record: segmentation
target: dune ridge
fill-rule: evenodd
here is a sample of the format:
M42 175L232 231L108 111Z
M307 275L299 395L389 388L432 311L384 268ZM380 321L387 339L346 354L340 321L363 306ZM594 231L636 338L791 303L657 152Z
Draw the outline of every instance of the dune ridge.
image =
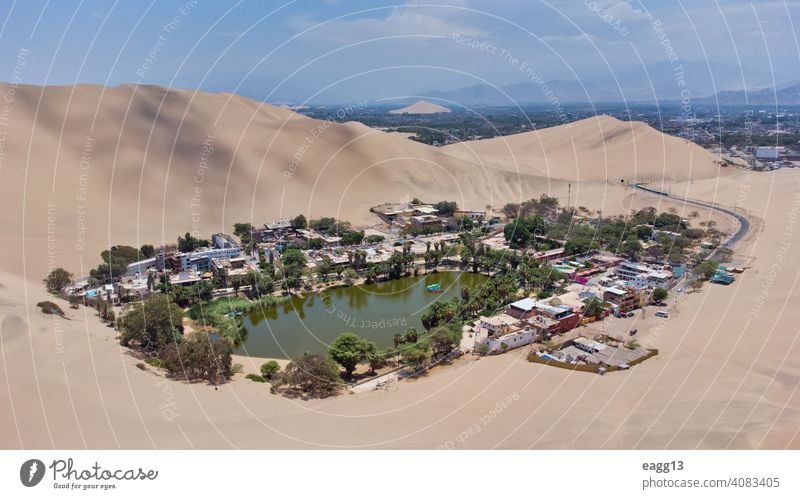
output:
M458 143L443 147L444 151L464 159L488 164L495 167L572 181L620 180L646 182L693 180L712 178L724 173L720 166L720 160L699 146L687 140L664 134L644 123L634 121L626 122L605 114L567 124L503 137Z

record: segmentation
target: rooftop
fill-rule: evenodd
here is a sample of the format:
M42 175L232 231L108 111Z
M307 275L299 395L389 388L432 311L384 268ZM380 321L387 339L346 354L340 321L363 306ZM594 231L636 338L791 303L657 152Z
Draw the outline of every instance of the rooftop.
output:
M531 310L535 307L536 303L532 298L525 298L520 300L519 300L510 304L511 307L521 310L526 311L526 312Z
M513 325L518 324L519 320L506 314L501 313L494 316L488 317L484 317L480 320L483 322L494 326Z

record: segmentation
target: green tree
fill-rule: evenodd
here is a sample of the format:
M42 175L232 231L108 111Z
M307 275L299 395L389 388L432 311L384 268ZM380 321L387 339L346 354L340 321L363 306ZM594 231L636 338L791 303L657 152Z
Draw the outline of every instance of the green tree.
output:
M696 266L694 270L695 275L699 276L702 280L708 280L712 278L715 274L719 266L718 262L714 260L706 260Z
M306 263L306 257L300 249L296 248L289 248L284 251L281 255L281 261L283 265L288 266L296 266L303 267Z
M603 313L604 309L602 301L595 297L593 297L585 306L583 310L583 315L586 317L592 317L597 318Z
M462 337L461 331L447 327L439 327L432 331L429 337L430 343L434 356L438 358L440 356L448 353L458 346L460 344Z
M417 370L423 367L431 359L431 350L427 340L422 340L403 349L401 353L402 362L413 369Z
M196 332L188 339L166 345L159 351L159 356L168 372L173 376L190 380L203 379L215 384L230 378L231 372L233 347L229 340L203 332Z
M263 377L270 380L280 371L280 366L277 361L271 360L266 362L260 366L260 371Z
M351 284L354 282L357 277L357 275L356 271L351 268L346 268L343 273L343 277L346 283Z
M665 289L660 287L658 287L653 290L652 298L655 303L660 303L664 301L667 297L669 292Z
M386 353L378 349L378 348L375 342L368 340L364 340L363 344L364 350L363 349L364 358L370 365L370 369L372 373L385 365L386 357Z
M72 283L73 275L64 269L59 267L50 272L44 282L46 285L48 291L52 293L59 293Z
M210 244L208 240L196 238L192 236L190 232L186 232L183 237L178 236L178 251L186 253L191 252L199 248L208 247Z
M153 257L155 254L155 249L153 245L149 244L145 244L140 247L140 251L142 258L147 259Z
M242 243L248 243L252 238L253 225L249 223L234 223L234 228L233 233L238 237Z
M453 201L441 201L433 205L434 208L438 210L439 215L448 217L453 215L458 208L457 203Z
M622 245L622 253L629 258L634 259L642 250L642 246L640 241L635 235L631 234L631 235L627 237L625 241Z
M334 395L338 392L340 386L337 366L329 359L319 354L305 353L300 357L291 361L283 371L275 374L272 381L272 391L290 397L301 397L322 398Z
M364 360L365 342L353 333L341 333L331 344L329 350L329 355L331 359L342 366L345 370L345 378L350 379L358 363Z
M120 342L122 346L130 346L133 341L146 351L155 351L179 340L182 333L183 310L175 304L171 303L168 295L160 294L152 297L142 303L134 303L118 321L119 330L121 331Z
M291 220L291 225L293 229L298 230L307 228L307 220L304 215L300 214Z

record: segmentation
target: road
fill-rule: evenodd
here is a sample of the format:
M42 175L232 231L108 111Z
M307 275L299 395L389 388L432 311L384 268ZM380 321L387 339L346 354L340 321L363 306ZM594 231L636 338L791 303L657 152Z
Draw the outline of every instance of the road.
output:
M643 191L670 198L680 202L697 206L713 209L717 211L733 217L739 222L739 229L724 242L723 247L731 248L746 236L750 228L750 223L747 218L734 211L711 203L674 196L664 192L644 186L643 184L634 184L634 188L639 189ZM709 258L717 253L716 249Z

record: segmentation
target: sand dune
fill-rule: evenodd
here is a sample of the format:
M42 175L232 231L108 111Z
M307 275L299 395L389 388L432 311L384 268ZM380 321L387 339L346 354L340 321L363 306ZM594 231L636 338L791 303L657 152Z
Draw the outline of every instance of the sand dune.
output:
M660 348L660 355L626 372L601 377L528 363L516 353L465 362L389 390L301 403L270 395L263 385L238 378L218 391L205 385L167 382L151 371L144 371L85 307L61 321L42 315L34 304L47 297L40 282L50 265L64 266L78 274L97 263L98 251L109 244L172 241L178 233L196 228L202 234L228 229L235 220L261 221L302 212L313 215L333 214L359 222L370 204L414 195L427 199L455 199L468 208L496 205L549 192L566 202L567 182L519 172L488 140L472 145L493 154L469 160L463 145L441 151L353 123L332 125L231 95L211 95L149 87L22 87L16 91L1 157L4 176L0 215L4 231L0 254L0 364L6 380L0 394L0 448L438 448L800 448L797 429L800 412L797 328L800 312L793 304L800 265L787 251L796 252L799 172L787 171L756 175L735 171L718 178L712 161L689 145L634 124L620 124L607 118L539 133L557 177L594 180L573 182L570 203L618 215L649 204L684 214L697 209L624 188L597 173L599 150L616 159L608 167L617 176L657 175L668 164L672 192L740 207L757 222L735 258L752 266L731 286L708 286L672 307L670 320L639 319L640 343ZM519 136L507 139L528 155L544 154ZM580 144L580 176L568 153ZM657 149L632 158L642 141ZM481 430L464 440L458 435L477 424ZM508 396L515 400L498 414L495 407ZM661 143L669 163L655 161ZM606 133L606 149L596 133L601 125Z
M388 114L429 114L448 113L452 111L445 107L432 103L423 100L419 100L413 104L400 109L390 110Z
M188 229L204 235L229 229L235 221L249 221L257 224L300 213L310 216L333 215L358 223L376 221L368 212L370 206L414 196L430 200L455 199L463 206L478 208L549 191L547 179L494 171L444 154L440 150L355 123L340 124L310 119L283 108L256 103L241 97L128 85L112 88L84 85L73 87L21 87L16 90L4 151L4 193L0 213L3 226L12 228L6 237L25 242L25 252L15 251L2 267L20 273L27 268L40 277L52 261L77 273L95 262L98 251L112 244L172 241ZM52 220L52 249L47 249L48 215Z
M211 386L166 381L156 373L135 368L136 360L117 344L110 329L99 324L91 310L70 311L70 320L57 322L39 312L34 304L47 296L40 285L0 271L0 368L7 376L6 387L0 393L0 448L334 448L590 448L650 449L800 448L797 427L800 410L797 382L800 375L800 347L796 339L800 311L791 305L799 268L795 259L784 260L778 277L769 277L780 244L797 245L797 236L786 236L784 224L797 214L792 209L800 175L795 171L775 174L699 181L685 187L697 198L714 193L727 199L737 196L745 183L750 189L739 205L767 222L744 241L737 257L753 264L732 286L708 286L672 307L668 322L649 316L637 322L641 344L659 347L660 355L628 371L602 376L561 370L527 362L520 351L462 363L390 389L320 401L292 401L269 394L264 385L240 378L216 391ZM755 300L769 279L767 308L757 311ZM509 396L512 402L498 412L496 406Z
M447 152L468 160L516 171L553 178L577 181L608 180L615 182L622 180L659 183L665 180L681 180L713 178L725 172L719 167L720 160L692 142L664 134L641 122L625 122L609 116L603 115L559 126L503 137L454 144L443 148Z
M431 147L354 122L340 124L307 118L287 109L263 104L230 94L213 94L131 85L109 88L93 85L56 87L23 86L15 90L4 149L5 193L0 202L0 219L10 230L7 237L23 246L24 251L12 251L2 263L4 269L41 278L53 264L65 267L80 275L96 263L98 252L111 245L174 242L177 235L189 230L201 235L230 230L233 222L250 221L256 224L304 212L308 216L332 215L358 223L374 223L368 207L412 197L430 200L453 199L466 208L480 209L548 194L567 200L567 182L543 177L539 171L516 170L511 163L466 159L447 153L452 149ZM572 155L571 140L578 138L583 149L602 152L600 132L585 121L571 127L546 131L550 162L565 171L572 167L560 159ZM621 199L627 195L601 183L602 189L572 189L571 204L590 205L591 197ZM616 150L632 150L623 133L607 138ZM633 155L624 164L619 158L614 167L617 172L636 170ZM663 143L681 149L684 142L664 136ZM655 143L661 135L648 128L647 143ZM671 178L691 178L687 173L679 176L677 160ZM491 140L474 143L481 150ZM627 126L616 121L617 130ZM517 143L523 136L508 138ZM558 137L579 130L583 133Z

